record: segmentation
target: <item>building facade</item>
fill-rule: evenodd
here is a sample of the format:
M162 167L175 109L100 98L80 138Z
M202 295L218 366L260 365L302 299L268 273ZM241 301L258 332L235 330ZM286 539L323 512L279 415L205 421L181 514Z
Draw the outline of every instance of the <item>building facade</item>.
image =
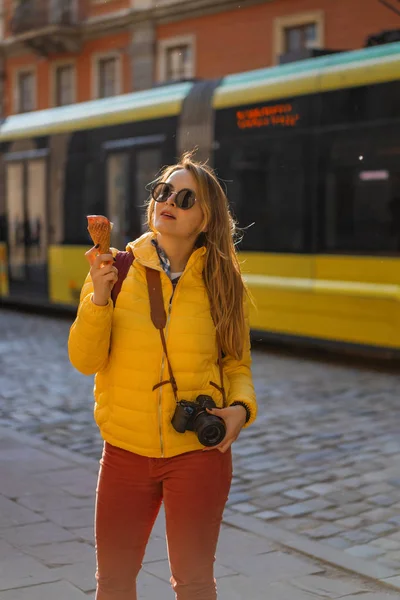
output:
M284 56L305 51L356 49L365 46L368 37L386 30L400 29L400 15L377 0L81 0L0 0L0 116L5 116L146 89L169 81L197 78L218 78L231 73L261 68L279 63Z

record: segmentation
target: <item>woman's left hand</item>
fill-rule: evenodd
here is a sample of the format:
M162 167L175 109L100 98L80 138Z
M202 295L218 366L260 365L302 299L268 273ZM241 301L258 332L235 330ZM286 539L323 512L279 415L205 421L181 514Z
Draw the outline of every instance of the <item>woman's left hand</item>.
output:
M246 410L241 404L221 409L218 408L212 409L207 409L207 412L223 419L226 427L226 434L223 440L219 445L211 447L207 447L203 450L214 450L216 449L223 453L227 451L235 440L239 437L240 432L246 421Z

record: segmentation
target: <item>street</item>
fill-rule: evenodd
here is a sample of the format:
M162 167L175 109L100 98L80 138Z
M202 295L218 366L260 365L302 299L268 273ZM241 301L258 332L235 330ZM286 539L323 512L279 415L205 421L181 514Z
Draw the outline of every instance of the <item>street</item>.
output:
M263 534L272 541L356 573L395 584L400 580L400 442L399 438L400 410L398 399L400 375L388 370L378 370L349 361L328 360L330 356L304 357L258 346L253 350L253 370L259 405L259 417L254 425L243 432L234 446L234 480L225 517L225 528L232 533L232 526L247 531L246 535ZM5 431L22 432L59 448L73 451L90 459L98 459L101 451L101 440L93 420L92 378L78 374L68 362L66 343L70 324L68 320L2 310L0 314L0 426ZM331 594L303 596L337 598L371 588L371 581L366 587L340 596ZM387 587L384 595L361 594L361 598L392 598ZM155 564L148 572L165 581L163 565L159 573ZM349 576L334 570L333 579L347 581ZM15 597L4 592L4 600Z

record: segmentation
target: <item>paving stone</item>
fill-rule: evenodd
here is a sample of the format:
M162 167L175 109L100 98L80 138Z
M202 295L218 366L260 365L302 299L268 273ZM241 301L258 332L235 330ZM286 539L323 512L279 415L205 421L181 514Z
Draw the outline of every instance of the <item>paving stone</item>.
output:
M283 492L283 495L289 498L289 499L298 500L306 500L310 498L313 494L304 490L300 489L290 489L288 490Z
M345 488L354 489L359 489L362 485L362 478L358 476L354 476L352 477L346 478L341 481L341 485ZM366 491L362 490L363 494L366 493L364 492Z
M343 515L336 509L331 509L329 510L317 511L312 515L317 519L318 519L326 521L338 521Z
M25 551L41 561L46 565L50 567L64 566L70 564L77 564L83 561L90 561L93 556L94 550L90 545L80 542L73 541L71 542L55 543L30 547L26 547Z
M359 594L369 590L366 586L361 584L348 581L342 581L318 575L311 576L307 576L294 579L292 583L293 586L304 591L310 592L315 598L337 598L347 596L351 594ZM292 600L296 600L295 595Z
M281 506L285 506L293 503L293 499L282 497L284 496L268 496L264 497L257 497L253 499L253 503L258 506L263 508L270 509L275 509Z
M275 483L274 483L259 487L257 491L257 495L270 495L274 494L279 493L287 489L287 485L286 482L277 482Z
M368 502L375 504L379 506L390 506L395 503L397 499L393 497L382 495L378 495L376 496L370 497L368 498Z
M327 483L317 483L310 485L305 488L306 490L314 493L320 495L324 495L333 492L338 489L337 488L337 484Z
M291 578L323 572L323 569L314 564L310 561L298 558L282 552L272 552L267 554L261 554L253 557L251 561L240 564L240 558L236 561L225 564L224 557L220 557L220 562L226 566L233 568L239 568L241 573L250 577L256 576L262 574L265 582L279 581L284 580L289 572Z
M0 494L0 529L2 528L13 527L26 524L39 522L45 520L42 516L37 514L32 511L5 497Z
M7 559L11 559L15 557L22 557L24 556L23 552L19 549L13 546L7 542L3 539L0 539L0 562L4 561Z
M257 513L254 515L258 518L265 520L270 520L277 519L282 517L282 515L276 512L270 511L262 511L264 512Z
M25 450L23 447L15 447L7 449L7 453L0 453L0 461L5 462L12 463L15 469L19 471L27 471L31 473L47 472L65 468L69 466L67 462L55 456L53 456L35 448L31 449L28 457Z
M94 507L90 506L91 507L66 508L63 510L49 510L45 511L46 517L51 521L63 527L68 528L88 527L94 523Z
M248 501L251 497L250 493L244 492L231 492L228 498L227 505L228 506L230 506L237 503L244 502Z
M31 494L23 496L17 499L18 504L28 508L33 511L44 513L53 510L62 510L68 508L78 508L86 506L94 506L94 498L78 498L76 497L57 490L52 490L51 494Z
M364 486L360 490L365 497L368 497L380 495L384 495L393 491L393 487L386 482L379 482L381 483Z
M337 520L336 523L339 527L349 528L350 529L354 528L358 528L365 520L361 517L348 517L346 518Z
M366 520L368 520L371 524L376 523L385 522L389 522L394 516L393 510L386 508L378 508L373 510L367 511L362 513L362 517Z
M370 509L370 506L366 503L362 502L358 502L358 503L347 504L341 505L340 510L344 515L349 516L358 515L362 513L364 513Z
M396 527L396 525L395 524L385 523L379 523L366 527L366 530L370 532L375 534L380 535L386 534L393 531Z
M28 546L34 546L40 544L48 544L54 542L74 541L74 536L69 531L51 522L43 522L39 523L5 529L1 532L1 536L10 543L19 547L24 548Z
M391 559L390 560L398 562L400 565L400 551L391 551L387 554L387 558Z
M57 472L53 472L46 474L42 474L38 477L38 481L42 481L46 485L51 486L54 488L61 489L77 497L93 497L95 493L97 482L97 475L89 473L86 469L76 468L61 470Z
M77 541L84 541L90 543L92 546L94 543L94 522L91 527L86 527L73 529L69 529L69 534L70 532Z
M243 513L252 513L258 510L258 507L252 504L247 502L243 502L243 503L234 504L230 507L234 510Z
M345 551L353 556L360 558L374 558L383 554L384 554L384 550L380 548L375 547L371 545L358 545L347 549Z
M396 541L389 538L379 538L370 543L374 545L384 549L387 553L388 552L392 550L400 550L400 541Z
M1 593L1 600L83 600L87 600L87 596L80 590L71 584L65 581L59 581L59 582L42 585L37 585L28 588L26 587L18 589L10 590Z
M326 538L330 537L335 536L343 531L343 529L332 524L326 524L311 530L306 530L304 533L310 537L315 539Z
M354 545L351 541L347 540L340 536L335 537L327 538L323 542L334 548L340 549L340 550L348 548L353 546Z
M338 491L330 493L325 496L326 499L336 505L351 504L349 503L357 502L363 499L363 495L357 491L351 490L338 490Z
M232 553L232 548L241 548L241 554L248 556L252 559L253 556L260 554L265 554L276 550L276 546L264 538L256 536L248 532L223 526L221 534L218 542L217 553L217 560L220 562Z
M18 557L14 556L4 558L0 563L0 591L13 589L25 586L33 586L58 580L52 571L38 561L31 557L25 556ZM10 599L14 600L14 596L10 596ZM0 599L3 600L3 595Z
M357 530L353 530L347 531L342 533L343 538L350 541L356 543L354 544L359 544L366 543L374 539L376 535L372 533L365 530L359 530L355 529Z
M312 507L311 507L304 503L296 503L298 504L294 504L286 506L280 507L280 512L285 515L292 516L297 516L306 515L312 513L313 511Z

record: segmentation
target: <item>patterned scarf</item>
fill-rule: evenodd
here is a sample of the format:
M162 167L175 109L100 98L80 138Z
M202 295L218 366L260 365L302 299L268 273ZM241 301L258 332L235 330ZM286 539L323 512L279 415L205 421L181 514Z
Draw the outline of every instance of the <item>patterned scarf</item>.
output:
M170 262L165 252L159 245L157 240L153 238L152 243L153 245L156 249L160 262L160 264L165 273L167 274L170 279L171 275L171 271Z

